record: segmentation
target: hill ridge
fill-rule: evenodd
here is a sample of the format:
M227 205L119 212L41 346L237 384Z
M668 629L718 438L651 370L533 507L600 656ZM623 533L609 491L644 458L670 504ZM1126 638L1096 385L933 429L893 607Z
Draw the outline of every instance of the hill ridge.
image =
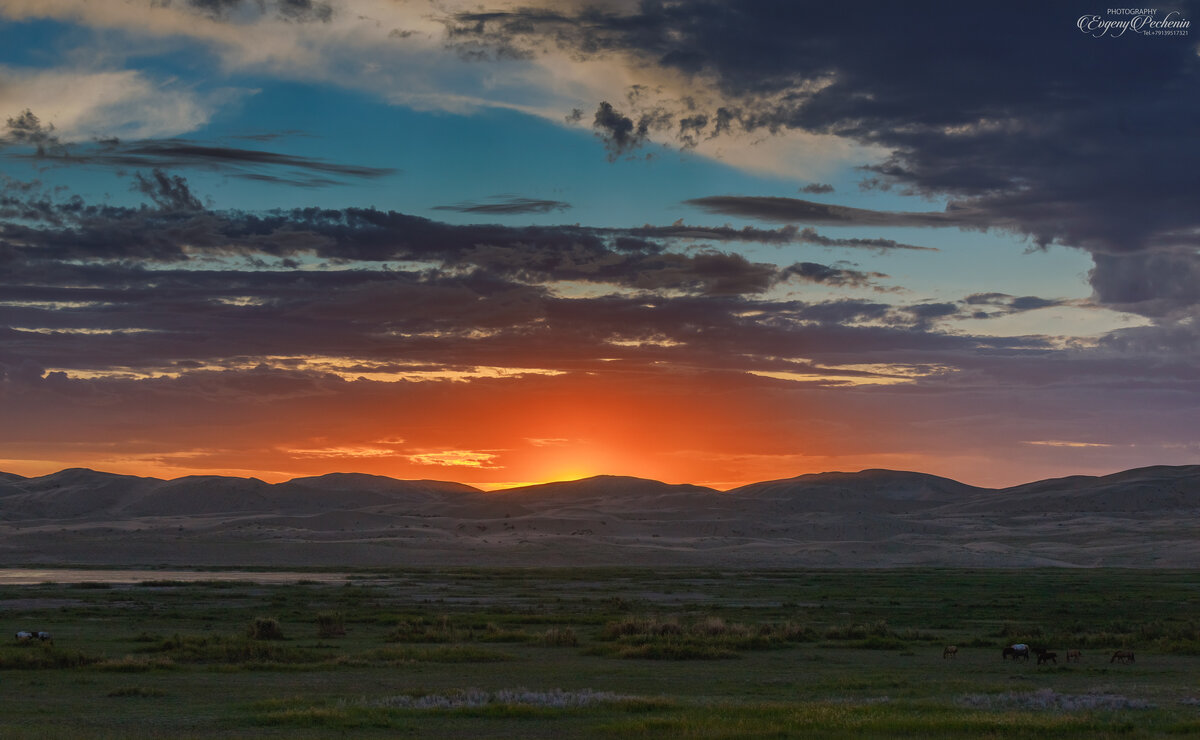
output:
M874 468L852 473L811 474L741 486L727 491L629 476L607 475L490 492L450 481L407 481L384 476L336 473L269 484L255 477L187 476L169 480L119 475L77 468L35 478L0 477L0 556L8 563L96 562L112 564L402 566L692 565L766 567L893 567L923 565L966 567L1200 567L1200 542L1193 523L1200 515L1200 466L1154 466L1103 476L1070 476L1001 489L980 488L930 474Z
M1116 480L1133 475L1144 475L1154 471L1163 471L1179 475L1200 474L1200 464L1194 465L1157 465L1138 467L1099 476L1075 475L1044 479L997 488L968 484L945 476L917 471L882 468L867 468L856 471L825 471L817 473L805 473L790 477L758 481L726 489L726 493L766 484L825 479L851 478L863 480L882 475L944 481L981 491L1008 491L1040 484L1047 484L1071 480ZM337 471L311 476L300 476L276 483L265 484L275 486L327 480L369 480L416 484L445 484L459 486L490 494L592 482L612 482L635 481L679 488L692 488L717 491L721 489L690 483L668 483L656 479L620 474L599 474L583 478L554 481L486 491L460 482L437 479L408 479L369 473ZM222 479L266 482L254 476L234 476L214 474L193 474L167 479L116 473L83 467L71 467L41 476L25 476L0 470L0 480L22 483L29 483L64 477L68 473L76 476L89 474L110 479L170 482L192 479Z

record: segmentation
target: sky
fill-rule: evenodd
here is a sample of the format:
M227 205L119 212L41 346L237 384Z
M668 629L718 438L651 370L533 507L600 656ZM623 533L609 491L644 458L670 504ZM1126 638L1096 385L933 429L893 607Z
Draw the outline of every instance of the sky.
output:
M1112 9L1099 2L942 3L405 1L399 0L0 0L0 470L32 477L75 466L143 476L236 475L275 481L336 471L458 481L489 489L609 473L722 488L822 471L886 468L922 471L988 487L1159 464L1196 464L1200 458L1200 33L1196 3Z

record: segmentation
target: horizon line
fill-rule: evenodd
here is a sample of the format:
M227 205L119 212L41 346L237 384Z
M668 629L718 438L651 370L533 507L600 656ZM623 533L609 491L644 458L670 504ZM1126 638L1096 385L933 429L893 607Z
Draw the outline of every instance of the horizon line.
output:
M674 483L642 476L604 473L574 478L535 482L506 482L477 485L448 479L432 478L397 478L393 476L352 471L332 471L324 473L297 476L272 483L255 475L232 475L217 473L208 474L196 473L167 478L119 473L80 466L71 466L43 475L27 476L0 470L0 475L16 476L19 480L36 480L75 470L122 477L157 480L169 482L190 478L232 478L242 480L257 480L272 486L308 479L337 475L351 475L385 479L401 482L417 482L426 481L464 486L489 494L528 488L575 483L601 478L620 478L644 481L671 486L691 486L723 493L749 486L808 477L828 475L858 475L871 472L882 472L923 476L951 481L960 485L986 490L1001 490L1048 481L1079 477L1088 478L1102 478L1136 471L1164 468L1176 469L1200 466L1199 462L1181 465L1156 464L1118 470L1100 475L1074 474L1035 479L1009 486L994 487L969 484L950 477L914 470L871 467L855 471L833 470L753 481L724 488L688 482Z

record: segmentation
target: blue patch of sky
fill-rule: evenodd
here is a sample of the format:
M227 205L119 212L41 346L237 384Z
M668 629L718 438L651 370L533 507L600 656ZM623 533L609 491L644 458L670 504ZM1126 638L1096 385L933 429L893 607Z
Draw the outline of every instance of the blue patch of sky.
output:
M466 115L420 112L386 103L378 97L319 84L305 84L252 75L213 77L221 63L204 44L182 38L150 40L113 31L96 31L61 22L35 21L0 25L0 60L20 66L47 67L92 48L106 50L101 56L139 70L154 80L193 87L199 95L224 86L259 91L228 103L207 126L183 136L207 142L254 148L342 163L396 168L402 172L389 177L317 188L262 183L193 168L180 170L216 208L235 207L252 210L310 205L332 206L370 205L456 222L492 221L551 224L571 221L591 225L663 224L682 218L689 223L747 225L753 221L702 213L682 203L685 199L717 194L762 195L809 198L864 207L924 210L932 204L879 191L860 192L861 171L846 167L831 178L838 191L825 196L799 193L803 181L747 173L729 165L664 146L650 145L610 163L601 142L587 128L571 127L513 111L493 109ZM435 210L435 206L486 200L501 193L571 203L572 209L541 214L482 215ZM106 195L118 203L130 199L128 185L87 170L70 174L72 188L93 199ZM299 133L267 141L245 140L242 135ZM61 169L48 174L61 182ZM267 172L284 178L297 173Z
M75 26L51 21L29 21L25 22L0 22L0 64L16 66L42 68L55 66L63 62L62 57L65 43L72 37L82 37L85 32Z
M260 144L263 148L344 163L396 168L401 172L380 180L351 182L339 186L303 192L265 185L248 187L231 179L213 196L256 208L289 207L301 199L319 199L324 206L372 205L456 223L491 221L546 224L575 223L598 226L660 224L682 218L691 221L698 213L681 202L691 197L763 187L762 179L690 153L652 145L637 151L632 157L609 161L602 142L591 132L509 110L487 109L468 115L418 111L384 103L368 95L310 85L277 82L243 101L235 117L223 116L197 135L216 138L242 134L299 131L306 134ZM437 206L486 201L501 194L566 202L572 209L541 214L487 215L436 210ZM729 219L706 218L704 223L720 223Z
M395 168L396 174L367 180L308 173L341 181L336 185L300 187L254 181L200 168L176 168L171 173L185 175L196 193L218 209L266 210L275 208L369 206L423 216L452 223L580 224L596 226L665 225L682 218L687 224L775 227L779 225L706 212L684 204L687 199L713 195L792 197L880 210L923 211L944 209L946 200L911 197L897 190L862 190L858 184L871 174L848 164L817 180L835 185L832 194L807 194L799 189L815 179L793 179L752 173L688 152L653 144L610 162L602 142L586 127L572 127L510 110L486 109L467 115L419 111L388 103L368 93L252 75L214 78L217 60L203 44L177 39L150 43L132 40L123 61L157 80L176 79L201 93L225 86L257 91L228 102L205 126L182 136L207 144L260 149L342 164ZM883 254L864 250L795 245L723 244L754 259L779 263L848 260L863 269L889 273L891 283L931 298L951 299L973 292L994 291L1055 297L1085 297L1088 259L1082 251L1058 248L1026 255L1027 242L1017 236L946 229L872 229L857 227L816 227L828 237L879 237L942 249L939 253L900 251ZM38 21L0 24L0 63L25 67L54 67L88 32L70 24ZM137 203L145 198L132 190L130 172L68 166L44 168L35 163L7 160L0 170L23 181L39 177L51 185L63 184L92 202ZM571 209L529 214L478 214L439 210L436 206L489 202L500 194L570 203ZM275 168L259 171L280 177L304 177L303 173ZM109 31L99 45L112 47L123 35Z

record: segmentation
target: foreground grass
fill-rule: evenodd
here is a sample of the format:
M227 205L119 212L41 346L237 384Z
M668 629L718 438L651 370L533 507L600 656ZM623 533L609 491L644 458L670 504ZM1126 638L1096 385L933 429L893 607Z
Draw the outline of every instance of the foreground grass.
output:
M7 630L46 629L54 633L55 645L0 640L0 737L395 737L812 737L817 738L930 737L1175 737L1200 734L1200 625L1200 577L1193 572L920 570L875 572L548 569L375 571L360 574L348 585L157 581L137 584L53 584L0 588L0 610ZM1060 663L1043 666L1000 660L1000 647L1016 640L1058 649ZM1137 651L1133 665L1107 662L1117 648ZM1083 663L1062 663L1067 647L1084 650ZM958 658L941 658L946 644L959 645Z
M1010 711L1002 713L968 711L952 707L905 704L848 705L817 702L797 705L745 705L698 707L653 718L625 720L607 725L603 729L614 736L636 738L670 737L715 739L720 738L785 737L831 739L916 737L925 738L1132 738L1197 732L1200 724L1161 717L1128 719L1120 713L1096 714L1053 714Z

